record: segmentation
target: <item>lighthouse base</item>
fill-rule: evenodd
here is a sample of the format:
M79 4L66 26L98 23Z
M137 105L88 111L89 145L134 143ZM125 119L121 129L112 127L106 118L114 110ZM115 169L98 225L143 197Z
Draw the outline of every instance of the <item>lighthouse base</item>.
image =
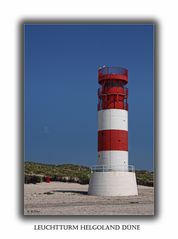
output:
M129 196L138 195L138 191L137 186L135 172L93 172L91 175L88 192L89 195L102 196Z

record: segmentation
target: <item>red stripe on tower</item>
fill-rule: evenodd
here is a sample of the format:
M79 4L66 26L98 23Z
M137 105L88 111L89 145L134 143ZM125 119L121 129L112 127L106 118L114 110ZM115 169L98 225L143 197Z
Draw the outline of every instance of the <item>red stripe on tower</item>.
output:
M120 130L101 130L103 131L98 131L98 151L115 150L128 151L128 131Z

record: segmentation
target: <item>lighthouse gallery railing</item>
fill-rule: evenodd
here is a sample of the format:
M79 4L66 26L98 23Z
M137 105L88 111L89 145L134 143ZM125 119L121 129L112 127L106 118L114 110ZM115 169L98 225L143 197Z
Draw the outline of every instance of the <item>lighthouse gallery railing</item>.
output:
M114 165L110 166L106 165L98 165L91 167L91 172L111 172L115 171L124 172L135 172L135 167L132 165L125 166L121 165Z

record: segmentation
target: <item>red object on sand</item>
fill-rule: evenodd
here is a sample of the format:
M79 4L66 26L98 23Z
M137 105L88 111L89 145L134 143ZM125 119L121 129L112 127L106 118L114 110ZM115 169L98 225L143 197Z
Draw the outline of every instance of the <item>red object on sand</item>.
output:
M51 182L51 178L49 176L45 176L45 181L46 183L50 183Z

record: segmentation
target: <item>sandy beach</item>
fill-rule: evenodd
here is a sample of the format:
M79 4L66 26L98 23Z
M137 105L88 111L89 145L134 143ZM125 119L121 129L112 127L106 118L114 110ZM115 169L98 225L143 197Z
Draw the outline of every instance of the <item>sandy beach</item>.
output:
M24 215L154 215L154 187L138 186L139 196L119 197L101 197L91 196L87 195L88 185L82 185L74 183L50 182L52 183L25 184L24 187Z

